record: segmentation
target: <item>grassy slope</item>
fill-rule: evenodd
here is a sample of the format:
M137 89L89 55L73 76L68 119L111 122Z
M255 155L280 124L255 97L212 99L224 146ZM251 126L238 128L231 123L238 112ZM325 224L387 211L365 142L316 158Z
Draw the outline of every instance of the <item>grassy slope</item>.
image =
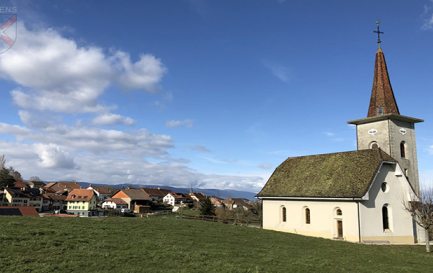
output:
M67 219L2 217L0 221L0 272L189 272L355 272L429 272L433 267L433 256L425 253L423 246L368 246L300 236L251 228L189 220L170 218L111 218L99 219L71 218Z

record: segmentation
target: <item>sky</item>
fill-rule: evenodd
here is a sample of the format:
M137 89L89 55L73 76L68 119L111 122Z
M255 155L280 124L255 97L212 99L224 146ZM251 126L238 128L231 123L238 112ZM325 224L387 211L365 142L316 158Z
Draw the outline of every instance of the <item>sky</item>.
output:
M127 183L259 191L277 166L288 157L304 155L356 150L355 128L347 124L348 120L366 117L372 85L375 54L377 47L374 31L377 19L381 20L382 43L394 91L401 114L424 119L424 123L417 124L417 147L421 184L433 186L433 112L431 92L433 88L433 0L316 1L310 0L242 0L48 1L34 1L0 1L0 18L2 22L11 16L6 13L16 10L17 23L5 32L16 41L10 48L3 43L0 49L0 153L7 157L7 165L19 170L25 179L35 175L46 181L71 180L110 184Z

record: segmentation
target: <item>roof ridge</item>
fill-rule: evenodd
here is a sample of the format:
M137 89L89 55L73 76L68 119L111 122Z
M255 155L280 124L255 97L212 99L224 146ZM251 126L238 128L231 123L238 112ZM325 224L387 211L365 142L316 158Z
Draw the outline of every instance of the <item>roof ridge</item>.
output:
M373 149L357 149L359 150L354 150L338 152L325 153L317 154L306 155L298 156L288 157L287 159L297 158L310 157L320 156L329 155L340 154L344 154L360 152L370 151Z

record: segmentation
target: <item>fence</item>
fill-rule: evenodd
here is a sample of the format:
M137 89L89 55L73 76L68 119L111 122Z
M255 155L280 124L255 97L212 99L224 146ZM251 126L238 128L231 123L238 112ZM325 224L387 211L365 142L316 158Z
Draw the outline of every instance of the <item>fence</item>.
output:
M191 215L179 213L174 213L168 209L164 211L160 211L152 213L142 214L141 213L141 217L145 217L168 216L173 216L177 218L192 220L199 220L203 221L216 222L228 224L240 225L256 227L261 227L261 220L257 218L245 217L240 216L236 218L221 218L216 216L196 215Z
M176 217L179 218L193 220L197 220L213 222L218 222L228 224L240 225L251 226L260 227L261 223L260 219L240 218L220 218L216 216L196 215L198 216L192 215L176 214Z

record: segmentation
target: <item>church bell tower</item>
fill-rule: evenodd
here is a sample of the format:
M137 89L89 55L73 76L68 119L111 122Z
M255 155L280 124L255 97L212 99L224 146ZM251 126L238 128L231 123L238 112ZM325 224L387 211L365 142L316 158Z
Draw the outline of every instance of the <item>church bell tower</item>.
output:
M424 121L420 119L401 115L396 101L389 77L384 54L380 46L381 45L379 25L376 33L378 33L378 49L376 53L373 84L367 118L350 121L347 123L356 125L357 143L357 150L365 149L380 148L398 161L403 173L408 179L413 188L418 195L419 191L419 184L418 165L416 151L415 124Z

